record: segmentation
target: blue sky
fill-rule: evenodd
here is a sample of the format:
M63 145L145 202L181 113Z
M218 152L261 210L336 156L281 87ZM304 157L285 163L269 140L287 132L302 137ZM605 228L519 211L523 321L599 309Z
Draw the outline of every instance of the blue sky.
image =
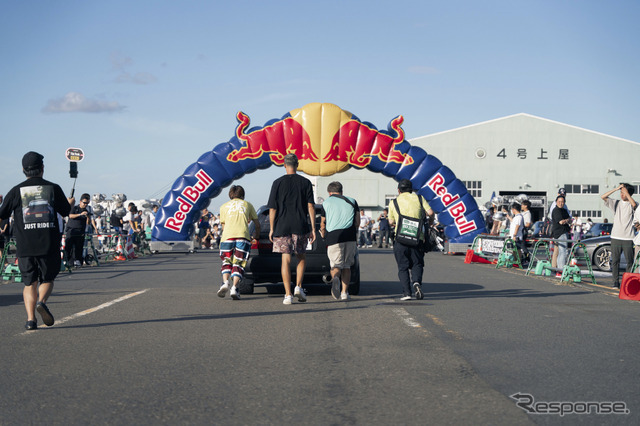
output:
M20 160L25 151L34 150L45 154L45 177L60 184L67 193L73 184L64 154L67 147L83 148L87 158L80 164L76 192L124 193L131 199L162 197L176 178L202 154L234 135L236 111L242 110L250 116L254 127L311 102L331 102L384 129L394 116L402 114L408 139L522 112L640 142L640 26L640 1L349 1L90 1L3 1L0 6L0 145L0 194L22 180ZM266 202L271 181L283 171L274 167L248 175L240 181L247 191L247 199L258 206ZM222 195L211 202L214 210L227 198Z

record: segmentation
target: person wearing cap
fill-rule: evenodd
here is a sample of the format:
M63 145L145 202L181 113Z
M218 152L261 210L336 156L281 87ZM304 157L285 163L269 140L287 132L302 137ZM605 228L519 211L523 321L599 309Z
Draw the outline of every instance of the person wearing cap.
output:
M312 243L316 240L314 199L312 185L309 180L297 174L298 159L295 154L289 153L284 158L285 175L275 180L272 186L268 201L270 227L269 238L273 245L273 253L282 253L281 268L282 277L286 295L282 304L291 305L294 296L301 302L306 302L307 298L302 285L306 263L305 258L307 243ZM290 267L292 254L296 256L298 260L296 268L296 285L293 296L291 290L291 274Z
M408 246L400 242L396 239L393 246L394 254L398 267L398 276L402 286L403 296L401 300L412 300L412 289L415 294L416 299L423 299L423 293L421 287L424 268L424 249L421 244L416 247ZM389 221L392 226L399 220L399 213L405 216L421 219L426 214L429 220L429 225L433 221L434 213L425 199L417 194L413 193L412 182L407 179L402 179L398 185L398 191L399 195L396 199L400 212L396 211L394 202L389 203ZM424 235L420 235L423 242L424 242Z
M54 318L45 303L51 294L61 264L60 251L61 234L56 215L67 216L74 202L74 198L67 198L59 185L43 179L44 170L43 155L32 151L25 154L22 160L23 171L27 179L14 187L8 192L3 203L0 207L0 219L7 220L13 213L14 219L14 228L13 233L16 239L18 264L24 284L23 296L27 315L26 330L37 330L36 309L45 325L50 326L54 324Z

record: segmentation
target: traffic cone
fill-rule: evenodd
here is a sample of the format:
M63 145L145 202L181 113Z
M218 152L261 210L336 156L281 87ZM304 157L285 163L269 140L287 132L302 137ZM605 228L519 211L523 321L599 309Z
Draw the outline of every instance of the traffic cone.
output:
M118 243L116 248L117 256L113 258L116 260L121 261L127 260L126 259L123 254L124 254L124 250L122 244L122 236L119 236L118 239Z
M640 273L624 273L622 279L621 285L620 287L619 298L625 300L631 300L640 301Z
M473 250L469 249L466 254L464 263L468 264L473 263L480 263L491 264L492 262L476 254L475 254Z

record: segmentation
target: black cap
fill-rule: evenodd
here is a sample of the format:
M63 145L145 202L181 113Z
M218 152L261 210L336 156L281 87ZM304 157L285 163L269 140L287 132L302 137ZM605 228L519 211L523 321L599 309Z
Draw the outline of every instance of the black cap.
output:
M44 156L34 151L30 151L23 156L22 163L23 169L27 171L37 169L43 166L43 160Z
M408 179L403 179L399 182L398 187L398 189L402 192L409 192L413 190L412 186L412 182Z

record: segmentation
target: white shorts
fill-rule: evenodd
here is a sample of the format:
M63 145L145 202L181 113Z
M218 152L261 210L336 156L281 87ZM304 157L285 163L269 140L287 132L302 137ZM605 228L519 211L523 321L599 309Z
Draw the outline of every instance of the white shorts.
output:
M352 266L355 262L355 256L357 249L355 240L331 245L327 247L327 253L330 263L331 268L346 269Z

